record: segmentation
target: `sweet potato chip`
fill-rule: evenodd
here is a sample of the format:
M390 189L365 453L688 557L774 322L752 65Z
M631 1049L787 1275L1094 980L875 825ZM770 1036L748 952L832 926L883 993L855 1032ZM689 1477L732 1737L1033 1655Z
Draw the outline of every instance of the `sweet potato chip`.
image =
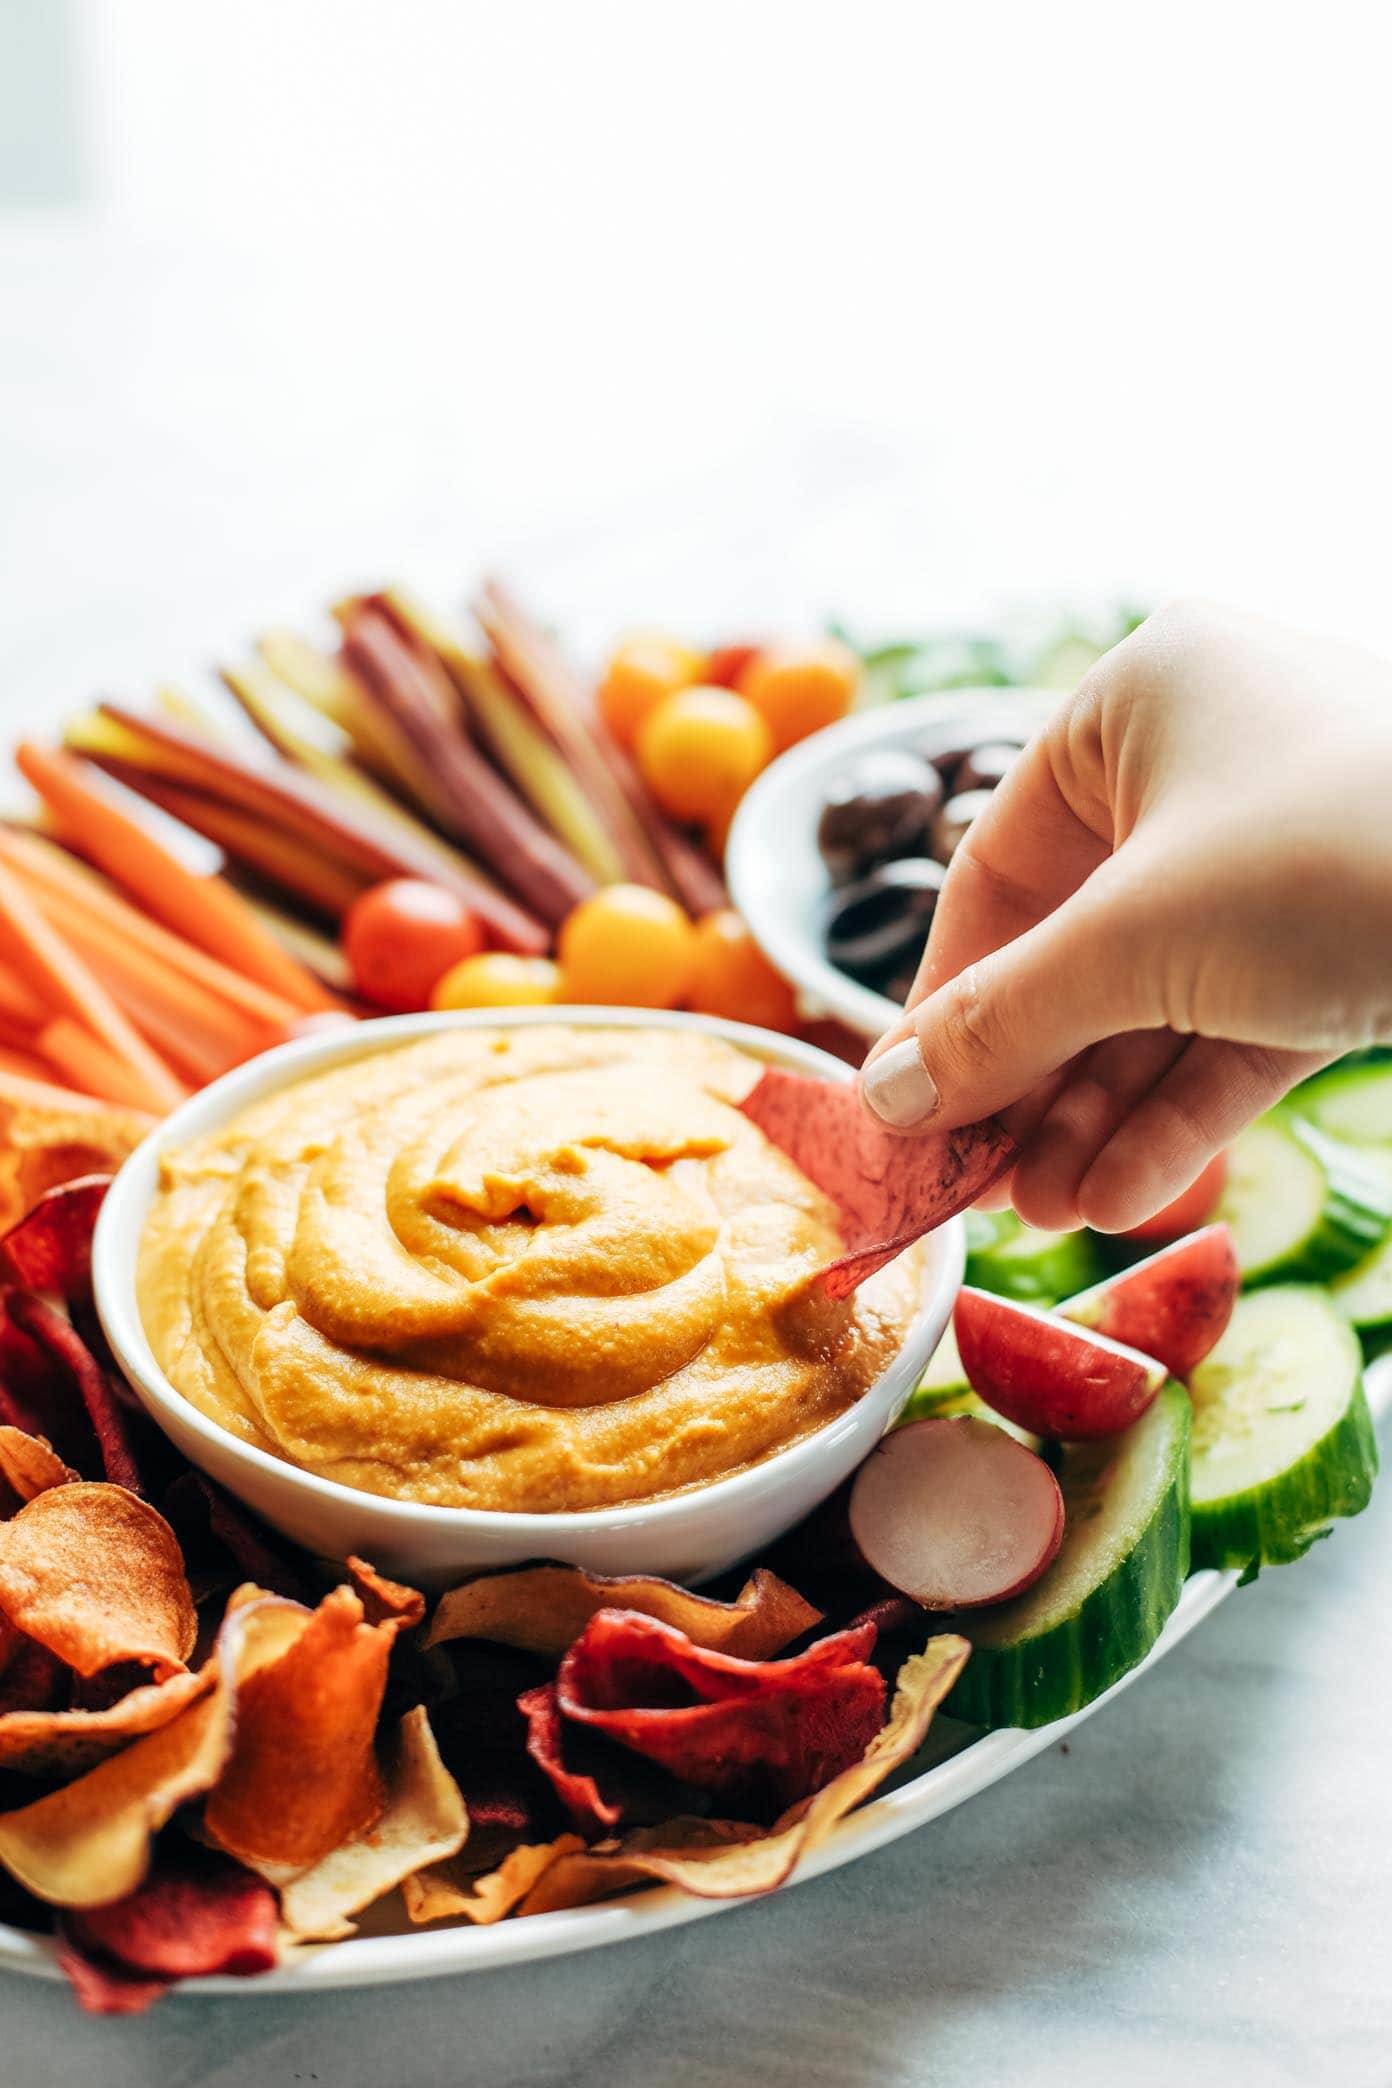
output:
M772 1572L757 1567L733 1602L719 1602L662 1579L646 1576L605 1577L564 1564L541 1564L476 1576L442 1596L425 1639L428 1647L463 1638L490 1640L554 1659L560 1658L599 1609L614 1608L642 1613L681 1630L695 1645L749 1659L767 1659L821 1622L821 1614Z
M172 1719L81 1776L20 1809L0 1815L0 1862L35 1898L64 1907L99 1907L133 1892L147 1873L153 1837L179 1807L209 1790L223 1770L233 1745L241 1677L278 1657L291 1634L304 1630L304 1613L296 1607L251 1591L248 1599L225 1619L213 1654L199 1675L175 1678L190 1686L190 1700Z
M93 1172L115 1170L153 1126L155 1120L139 1111L115 1106L17 1075L1 1074L0 1079L0 1227L12 1227L45 1191L52 1187Z
M326 1596L285 1653L246 1679L240 1693L235 1751L205 1809L205 1827L215 1843L252 1865L278 1864L308 1869L366 1828L381 1814L384 1794L374 1749L374 1733L383 1698L392 1643L403 1620L391 1615L375 1626L365 1621L362 1601L349 1587L339 1587Z
M563 1720L613 1740L657 1763L678 1780L710 1792L739 1814L762 1819L819 1789L860 1757L883 1720L885 1682L868 1660L876 1639L873 1625L823 1638L798 1655L782 1661L749 1662L699 1648L674 1628L635 1613L611 1610L598 1612L561 1661L555 1695Z
M362 1603L366 1620L371 1626L392 1620L403 1630L413 1629L423 1620L426 1605L424 1596L418 1591L381 1575L370 1563L351 1555L346 1563L351 1585Z
M443 1765L424 1706L416 1706L401 1721L384 1763L386 1799L382 1813L367 1832L342 1844L308 1870L280 1880L282 1917L287 1928L300 1939L328 1940L353 1934L352 1916L423 1868L452 1856L464 1845L470 1821L458 1786Z
M83 1481L48 1488L0 1526L0 1606L14 1624L85 1677L117 1663L135 1661L150 1665L157 1679L183 1667L193 1648L197 1626L181 1554L170 1526L149 1504L117 1485Z
M583 1904L634 1884L649 1881L673 1885L699 1897L722 1898L763 1894L786 1882L801 1859L823 1842L842 1818L920 1750L937 1709L958 1676L970 1650L966 1640L946 1635L932 1639L924 1653L912 1657L900 1671L889 1718L859 1758L809 1799L792 1808L764 1835L740 1822L681 1820L636 1832L611 1845L570 1853L546 1868L518 1910L524 1915Z
M504 1918L532 1892L541 1878L560 1859L585 1849L580 1836L566 1833L549 1842L516 1845L496 1868L479 1876L469 1876L459 1864L446 1864L422 1871L404 1881L402 1891L408 1917L417 1924L442 1919L465 1919L476 1925L490 1925Z
M0 1262L7 1267L11 1280L30 1291L55 1291L67 1299L90 1292L92 1234L112 1176L91 1173L47 1190L0 1242Z
M130 1418L104 1368L67 1317L31 1291L13 1291L4 1300L9 1317L33 1347L42 1351L59 1373L60 1387L47 1389L47 1402L62 1409L64 1389L75 1391L95 1435L103 1472L109 1481L137 1493L143 1491ZM10 1413L2 1416L25 1425L23 1416Z
M165 1681L135 1689L107 1708L45 1708L31 1697L26 1705L7 1704L5 1677L0 1678L0 1769L45 1778L78 1776L131 1742L168 1724L205 1690L203 1676L186 1671L171 1674ZM54 1675L65 1672L46 1649L31 1646L30 1653L44 1657Z
M31 1435L8 1424L0 1424L0 1477L24 1503L49 1488L75 1481L78 1476L56 1453L45 1438Z
M742 1110L840 1210L845 1252L822 1271L819 1280L829 1297L843 1298L906 1248L971 1204L1013 1164L1018 1148L994 1119L948 1131L903 1136L879 1127L862 1104L856 1089L770 1066L741 1105Z

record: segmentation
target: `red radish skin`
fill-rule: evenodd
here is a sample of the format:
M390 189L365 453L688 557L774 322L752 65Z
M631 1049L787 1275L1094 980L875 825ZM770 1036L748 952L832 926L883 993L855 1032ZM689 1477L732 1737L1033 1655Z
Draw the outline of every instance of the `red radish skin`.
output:
M855 1477L849 1501L850 1530L866 1564L888 1584L929 1610L958 1610L999 1602L1022 1592L1043 1574L1061 1547L1065 1520L1063 1500L1055 1475L1043 1461L991 1423L970 1417L929 1417L892 1432L872 1452Z
M1172 1375L1185 1380L1211 1351L1227 1327L1240 1287L1241 1275L1229 1227L1217 1223L1171 1245L1056 1308L1065 1318L1163 1362Z
M953 1321L963 1370L973 1389L995 1411L1038 1435L1069 1442L1113 1434L1130 1425L1151 1404L1169 1375L1164 1364L1151 1356L1071 1325L1051 1313L966 1286L959 1293Z
M1202 1226L1212 1217L1226 1185L1228 1164L1226 1152L1220 1152L1206 1166L1186 1190L1150 1218L1120 1234L1121 1238L1142 1242L1174 1241Z

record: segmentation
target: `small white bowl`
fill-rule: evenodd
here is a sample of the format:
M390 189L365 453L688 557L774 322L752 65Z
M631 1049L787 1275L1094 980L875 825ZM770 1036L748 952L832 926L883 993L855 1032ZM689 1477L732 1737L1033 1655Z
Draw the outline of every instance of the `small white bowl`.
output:
M724 863L732 900L771 963L796 986L808 1015L834 1015L862 1037L875 1038L902 1012L896 1003L838 970L826 958L824 930L833 890L815 841L819 816L829 790L856 757L873 750L911 748L934 751L1030 736L1059 707L1060 694L1041 689L982 687L914 697L875 706L816 733L784 753L767 768L741 800L729 836Z
M153 1419L188 1459L294 1542L335 1563L356 1552L390 1574L427 1587L443 1586L469 1572L540 1558L562 1559L607 1574L647 1572L689 1582L705 1579L766 1546L805 1515L860 1462L903 1408L946 1327L965 1264L962 1221L943 1226L924 1246L922 1303L894 1360L857 1403L820 1430L748 1469L686 1493L611 1509L555 1514L486 1511L409 1503L364 1492L318 1476L236 1438L178 1394L155 1360L137 1308L137 1246L156 1189L161 1151L213 1131L262 1096L313 1073L441 1029L564 1023L572 1026L695 1030L723 1039L760 1058L824 1077L850 1079L843 1063L806 1044L742 1024L682 1014L589 1006L405 1016L366 1022L351 1029L284 1045L231 1072L181 1106L126 1161L106 1197L93 1242L93 1275L97 1310L115 1357Z

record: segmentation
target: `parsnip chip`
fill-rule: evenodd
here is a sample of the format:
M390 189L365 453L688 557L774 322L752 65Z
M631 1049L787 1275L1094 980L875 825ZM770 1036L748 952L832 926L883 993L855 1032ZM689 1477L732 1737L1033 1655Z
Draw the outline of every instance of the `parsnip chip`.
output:
M0 1815L0 1861L19 1883L41 1900L67 1907L99 1907L133 1892L147 1873L153 1837L178 1808L212 1787L230 1756L236 1722L238 1687L243 1674L279 1654L290 1632L303 1629L304 1612L275 1598L249 1600L225 1620L213 1655L197 1677L180 1678L197 1685L197 1694L172 1720L86 1773L23 1808Z
M546 1872L561 1859L584 1851L585 1844L578 1835L564 1834L549 1843L516 1845L496 1868L480 1876L468 1876L460 1864L443 1864L405 1879L402 1890L408 1917L419 1924L442 1919L465 1919L476 1925L492 1925L510 1913L533 1891Z
M215 1843L252 1865L282 1864L302 1870L316 1864L349 1839L366 1831L382 1812L383 1788L373 1744L392 1644L403 1620L399 1615L368 1625L360 1598L347 1586L334 1589L311 1615L291 1646L273 1663L258 1669L241 1687L235 1752L205 1808L205 1827Z
M0 1606L14 1624L86 1678L118 1662L149 1664L157 1679L182 1669L193 1648L198 1626L178 1544L165 1520L146 1502L119 1485L84 1481L48 1487L0 1527Z
M0 1477L25 1503L47 1489L75 1481L78 1476L57 1454L45 1438L31 1435L16 1427L0 1423Z
M840 1820L920 1750L938 1707L959 1675L971 1648L965 1639L943 1634L901 1668L888 1720L857 1762L783 1816L766 1835L739 1822L684 1820L635 1832L621 1841L561 1857L545 1871L518 1909L524 1915L584 1904L635 1884L650 1882L670 1884L701 1898L753 1897L784 1884L801 1860L825 1840Z
M720 1602L652 1576L605 1577L568 1565L546 1563L474 1577L442 1596L426 1636L428 1647L461 1638L485 1639L558 1660L599 1609L614 1608L645 1614L682 1631L695 1645L749 1659L767 1659L821 1622L821 1613L769 1570L757 1567L733 1602Z

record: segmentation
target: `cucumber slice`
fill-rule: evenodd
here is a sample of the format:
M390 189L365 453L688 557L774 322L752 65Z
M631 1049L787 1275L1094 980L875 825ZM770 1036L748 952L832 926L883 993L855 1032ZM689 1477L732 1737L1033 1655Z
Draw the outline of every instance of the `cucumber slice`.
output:
M1241 1133L1230 1151L1228 1181L1214 1217L1230 1226L1245 1284L1279 1281L1328 1281L1356 1265L1380 1245L1392 1223L1392 1193L1376 1168L1352 1148L1343 1146L1297 1116L1276 1111Z
M1304 1083L1290 1100L1297 1111L1330 1136L1357 1144L1392 1145L1392 1065L1387 1054L1379 1052L1360 1059L1342 1061Z
M946 1706L952 1715L984 1726L1038 1726L1081 1709L1143 1659L1177 1602L1189 1564L1189 1401L1182 1387L1170 1381L1142 1417L1118 1436L1062 1447L1056 1469L1065 1500L1066 1532L1060 1555L1039 1582L1023 1596L990 1611L967 1613L954 1625L972 1640L973 1653Z
M1030 1229L1013 1212L983 1213L967 1213L968 1255L965 1280L968 1284L1021 1301L1047 1305L1089 1287L1106 1272L1097 1242L1085 1231L1057 1232Z
M1286 1285L1254 1291L1240 1298L1224 1336L1193 1374L1190 1387L1194 1410L1192 1500L1194 1565L1240 1568L1249 1579L1264 1565L1288 1562L1302 1556L1336 1519L1357 1514L1367 1505L1377 1467L1376 1443L1361 1380L1361 1354L1354 1333L1328 1293L1314 1286Z

